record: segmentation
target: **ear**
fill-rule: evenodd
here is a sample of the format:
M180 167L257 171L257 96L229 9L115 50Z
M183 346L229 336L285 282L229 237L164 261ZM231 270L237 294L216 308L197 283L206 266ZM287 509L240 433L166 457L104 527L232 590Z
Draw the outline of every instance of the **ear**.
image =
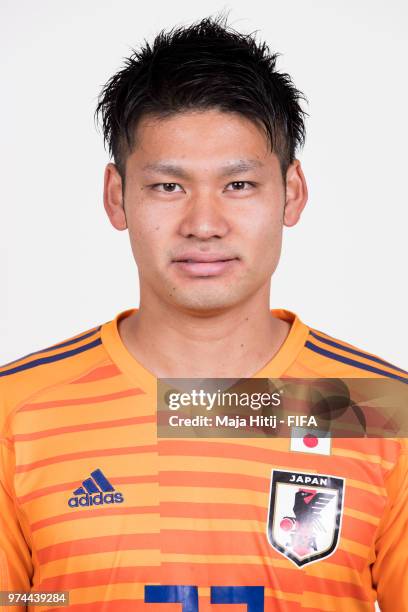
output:
M104 193L103 195L104 207L111 223L115 228L121 231L127 229L127 223L126 219L122 189L122 180L116 165L112 163L108 163L105 169L104 180Z
M297 223L304 208L307 202L308 196L307 184L299 160L294 160L288 168L286 176L286 199L283 222L288 227L293 226Z

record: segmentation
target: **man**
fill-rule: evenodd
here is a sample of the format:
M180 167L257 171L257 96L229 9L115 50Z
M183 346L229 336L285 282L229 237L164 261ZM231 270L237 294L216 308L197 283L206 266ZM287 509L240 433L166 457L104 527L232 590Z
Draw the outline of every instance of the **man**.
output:
M280 257L283 226L295 226L307 201L307 186L296 152L305 136L301 97L288 75L278 72L267 46L232 30L222 20L206 19L197 24L158 35L153 43L135 52L105 86L97 108L114 161L105 170L104 206L115 229L128 231L140 279L140 305L105 323L0 368L2 425L0 573L2 591L69 591L69 610L164 610L171 602L186 610L225 609L237 602L252 610L373 610L376 597L384 611L408 609L407 553L408 447L402 439L336 438L329 447L319 440L282 438L158 438L156 384L158 378L382 378L407 383L408 374L385 360L310 328L293 313L269 308L271 278Z

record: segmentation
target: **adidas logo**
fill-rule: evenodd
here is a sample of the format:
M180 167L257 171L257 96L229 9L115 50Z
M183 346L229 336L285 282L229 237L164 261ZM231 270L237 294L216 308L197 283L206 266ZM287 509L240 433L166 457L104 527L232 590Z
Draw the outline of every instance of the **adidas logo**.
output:
M79 507L117 503L121 503L124 501L123 494L119 492L116 492L113 486L99 468L91 472L91 477L86 479L82 482L82 486L73 491L73 497L70 497L68 501L68 506L73 507Z

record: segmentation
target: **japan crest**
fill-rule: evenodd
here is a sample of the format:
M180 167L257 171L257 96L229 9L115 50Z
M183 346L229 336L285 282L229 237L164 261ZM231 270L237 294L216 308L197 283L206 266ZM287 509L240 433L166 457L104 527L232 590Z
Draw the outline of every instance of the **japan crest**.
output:
M341 530L345 482L343 478L312 473L303 473L274 469L272 472L267 524L267 538L272 547L289 559L299 567L324 559L334 553L337 547Z

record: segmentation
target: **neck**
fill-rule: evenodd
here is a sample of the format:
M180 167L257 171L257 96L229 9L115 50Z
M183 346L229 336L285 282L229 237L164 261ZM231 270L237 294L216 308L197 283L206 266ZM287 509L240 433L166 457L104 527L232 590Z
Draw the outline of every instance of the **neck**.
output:
M251 377L273 358L283 343L290 329L289 324L272 316L269 305L269 290L225 311L206 316L172 307L162 301L150 300L148 304L142 298L139 310L119 322L119 330L122 340L129 351L145 368L160 378L236 378Z

